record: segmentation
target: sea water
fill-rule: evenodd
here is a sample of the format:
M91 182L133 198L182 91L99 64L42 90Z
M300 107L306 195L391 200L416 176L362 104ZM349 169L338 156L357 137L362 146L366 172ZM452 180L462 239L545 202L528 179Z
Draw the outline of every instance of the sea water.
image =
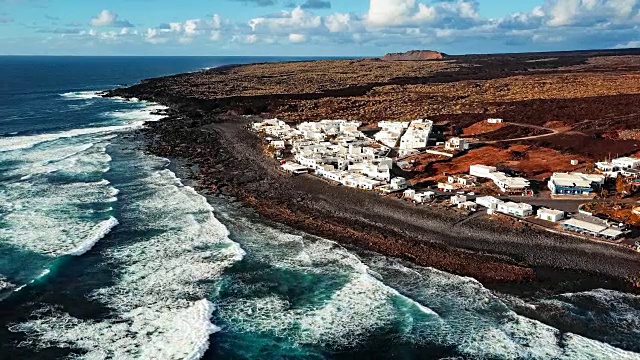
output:
M247 209L222 198L205 199L169 169L169 160L145 154L130 135L149 121L160 121L162 105L99 97L99 91L146 78L233 63L283 60L275 58L50 58L0 57L3 72L0 86L0 299L0 359L199 359L446 358L491 359L640 359L640 297L602 289L537 298L521 298L488 290L477 281L370 253L350 251L332 242L267 221Z

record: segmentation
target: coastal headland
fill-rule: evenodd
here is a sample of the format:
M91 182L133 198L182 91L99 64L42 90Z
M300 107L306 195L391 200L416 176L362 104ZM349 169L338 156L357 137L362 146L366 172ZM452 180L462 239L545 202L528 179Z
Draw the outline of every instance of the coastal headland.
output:
M554 161L539 158L551 154L592 161L612 155L633 155L640 151L640 50L612 50L606 51L492 55L442 56L432 60L400 61L392 58L271 63L231 66L147 80L135 86L112 90L107 95L153 101L168 106L167 119L149 124L143 132L148 151L189 165L202 193L226 195L237 199L267 218L350 246L408 260L417 264L476 278L488 287L518 291L571 291L599 287L638 291L634 285L640 278L640 255L626 249L544 231L532 225L511 219L469 218L450 208L417 206L394 198L334 185L313 176L291 176L280 171L277 163L265 150L264 141L248 128L256 119L276 117L293 124L324 119L348 119L362 122L368 128L383 120L408 121L425 117L441 123L451 132L474 137L479 145L446 165L436 162L411 173L414 182L432 181L441 172L468 166L465 155L489 162L514 162L514 156L526 156L522 164L539 164ZM509 118L513 125L485 129L481 123L488 118Z

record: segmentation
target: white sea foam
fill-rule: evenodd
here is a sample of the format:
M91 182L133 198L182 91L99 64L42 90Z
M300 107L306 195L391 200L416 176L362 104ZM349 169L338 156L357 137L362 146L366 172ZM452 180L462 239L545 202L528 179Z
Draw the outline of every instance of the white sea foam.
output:
M102 91L79 91L75 92L69 92L61 94L59 95L70 100L86 100L91 99L100 98L101 96Z
M225 269L242 259L245 254L239 246L227 238L228 231L213 215L211 206L191 188L186 187L168 170L155 171L146 169L155 167L144 163L137 167L141 171L149 171L145 177L123 186L138 197L123 213L124 219L136 225L139 232L153 234L124 245L109 249L105 254L117 272L116 281L113 286L95 291L90 297L112 309L113 317L99 321L81 320L59 311L48 316L14 326L11 330L29 333L33 346L43 347L50 346L67 347L87 351L83 358L200 359L208 347L210 335L220 329L210 322L214 307L206 298L211 290L211 283L218 280Z
M386 282L390 281L394 286L401 289L414 299L427 304L440 314L441 322L424 324L414 323L405 336L407 340L412 342L456 347L459 352L473 358L530 359L639 359L640 355L619 349L607 344L572 334L562 334L555 328L519 315L512 311L495 295L473 279L457 276L433 269L416 267L411 269L385 258L380 257L370 263L374 268L382 273ZM565 345L559 346L561 336Z
M4 175L20 177L21 181L5 183L0 194L0 203L11 205L2 207L9 212L2 217L5 224L0 230L0 240L42 254L57 256L78 252L78 247L95 239L95 234L104 231L102 220L112 222L110 218L96 219L86 216L87 210L82 205L92 203L106 203L114 199L119 192L105 180L93 182L80 182L61 184L50 183L47 179L50 174L61 172L71 179L94 173L100 174L108 169L111 158L106 152L104 144L84 143L79 139L78 143L63 144L51 143L29 150L0 154L0 159L19 162L14 166L4 171Z
M152 105L147 105L140 109L124 110L115 111L106 113L105 115L112 118L116 118L121 120L127 123L136 123L140 121L149 122L158 121L167 116L163 115L153 114L159 111L165 110L168 108L165 106L154 104L150 104Z
M0 275L0 293L4 292L2 291L12 290L15 288L15 284L14 284L7 280L4 276Z
M87 238L85 239L73 249L67 253L68 255L79 256L84 254L88 251L99 241L105 236L110 233L113 228L118 225L118 221L115 217L110 217L110 218L102 222L94 229L92 234Z
M11 326L10 331L29 333L33 338L22 343L23 346L32 346L38 348L52 346L82 349L87 352L81 358L92 359L179 359L192 360L201 359L208 347L208 339L211 334L221 330L209 322L215 306L204 299L176 308L139 308L120 315L123 319L116 322L105 321L97 322L77 319L67 313L55 312L50 316Z
M80 110L94 105L95 103L95 101L86 101L82 103L72 103L68 104L68 108L72 110Z
M156 104L143 103L143 107L134 109L110 112L105 115L122 121L120 125L75 129L62 132L41 134L28 136L8 136L0 137L0 152L12 151L31 148L36 145L47 142L64 139L96 134L108 134L131 130L142 127L145 122L159 121L166 116L151 113L167 109L167 107Z
M70 130L56 133L50 133L28 136L0 137L0 152L12 151L31 148L36 145L43 143L61 139L70 138L86 135L119 132L133 129L132 125L116 125L118 126L95 127ZM134 126L139 126L138 124L134 124Z
M220 316L237 331L264 333L285 338L296 344L303 345L307 344L341 348L355 345L377 330L390 326L397 316L396 302L403 302L408 309L421 313L424 321L439 321L438 315L429 308L402 295L373 276L372 271L355 256L331 241L314 238L306 238L234 217L234 224L241 226L244 235L250 234L252 240L244 244L250 255L288 273L315 274L327 279L329 283L318 284L319 289L311 289L309 295L331 291L326 299L303 304L291 304L288 299L274 294L262 297L233 297L220 304ZM242 291L252 291L240 279L236 279L237 283L231 286Z
M48 256L55 262L55 257L66 255L81 255L90 249L117 225L117 220L109 214L114 208L98 205L116 202L119 191L106 180L100 179L110 168L111 157L106 152L107 142L122 132L140 127L144 121L156 120L157 116L147 113L163 108L152 106L145 109L134 109L130 118L120 120L118 125L78 129L60 132L27 136L0 136L0 159L4 165L2 173L3 184L0 193L3 225L0 229L0 241L25 250ZM100 97L98 92L75 92L61 95L70 100L86 100ZM17 291L21 290L30 279L21 279ZM39 269L31 269L34 277ZM93 101L85 101L81 104L89 104Z
M4 169L4 176L16 177L20 176L20 180L24 181L32 179L35 175L50 174L62 170L68 172L80 172L84 173L104 170L110 159L102 144L95 144L90 142L77 144L61 145L54 142L28 151L8 152L0 153L0 159L12 160L16 160L19 164L9 168Z

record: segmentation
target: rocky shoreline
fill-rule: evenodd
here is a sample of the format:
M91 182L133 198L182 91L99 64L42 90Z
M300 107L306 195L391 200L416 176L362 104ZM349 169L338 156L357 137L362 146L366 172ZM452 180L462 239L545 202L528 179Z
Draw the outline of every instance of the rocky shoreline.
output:
M480 218L460 223L463 218L459 213L441 208L417 207L392 198L331 185L311 176L292 177L279 171L274 161L264 153L261 139L246 129L252 118L240 115L247 112L256 114L270 109L270 97L207 100L162 90L167 82L175 82L175 77L146 80L142 85L110 92L107 96L135 97L169 106L167 119L149 124L143 132L148 151L159 156L177 159L186 166L197 166L197 171L191 172L200 192L206 195L218 194L235 198L266 218L312 234L335 240L346 246L376 252L460 275L474 277L488 287L505 291L554 293L586 290L599 287L638 292L634 284L640 271L640 262L637 254L609 246L548 233L522 224L488 220ZM238 110L246 105L252 108L244 112Z

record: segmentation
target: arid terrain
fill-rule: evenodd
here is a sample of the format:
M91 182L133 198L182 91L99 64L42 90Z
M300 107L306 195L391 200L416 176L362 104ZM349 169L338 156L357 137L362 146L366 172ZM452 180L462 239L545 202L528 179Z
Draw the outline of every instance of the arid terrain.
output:
M261 64L228 67L149 80L133 87L113 90L109 96L135 97L171 106L168 119L148 126L149 150L162 156L177 158L198 166L195 175L206 192L233 196L267 217L346 244L410 260L423 265L477 278L488 284L532 283L555 288L558 282L571 283L588 282L631 285L640 275L640 260L636 253L539 231L522 224L492 222L481 219L464 220L445 209L412 208L395 199L333 186L309 176L293 178L278 172L274 161L263 154L260 140L245 129L252 119L245 115L278 117L293 123L331 119L358 120L373 126L380 120L411 120L425 117L440 123L450 133L474 139L474 148L449 162L426 166L432 159L422 159L423 169L414 175L418 180L438 176L443 172L464 172L470 163L504 164L541 181L552 172L573 170L569 160L580 160L582 164L613 155L638 153L637 132L640 128L640 50L461 56L445 56L443 60L415 61L385 61L369 59ZM509 123L489 128L481 123L489 117L503 118Z

